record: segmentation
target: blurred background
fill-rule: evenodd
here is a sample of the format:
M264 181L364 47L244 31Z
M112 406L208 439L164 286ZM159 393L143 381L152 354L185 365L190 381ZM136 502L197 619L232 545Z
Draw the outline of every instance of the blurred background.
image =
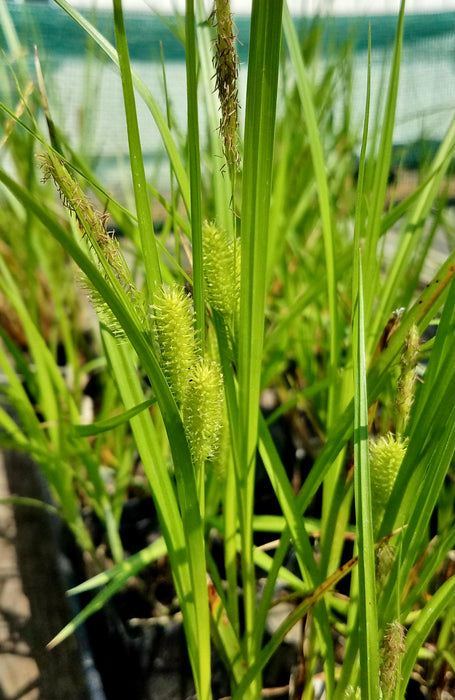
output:
M128 177L126 131L123 112L121 83L116 70L87 39L83 32L56 3L31 0L20 2L1 1L11 17L21 45L33 67L33 46L37 45L54 119L69 137L72 145L84 155L107 187L117 189L125 184ZM443 137L454 114L455 56L455 0L409 0L407 4L400 86L394 141L400 154L406 149L406 167L413 168L422 158L422 151L432 153ZM366 91L368 22L372 32L372 115L379 97L387 88L387 74L399 7L399 0L291 0L288 5L299 23L303 40L318 25L319 45L310 62L315 82L324 72L324 65L338 50L350 63L350 129L361 136ZM159 105L166 111L165 81L174 133L185 133L186 109L184 49L180 39L184 30L177 16L184 11L184 0L126 0L127 31L134 68L147 84ZM158 189L166 189L168 180L164 154L158 131L146 108L139 98L138 106L143 148L151 180ZM245 0L234 0L232 4L238 30L240 66L240 105L244 104L245 83L251 3ZM110 0L78 0L72 4L79 7L109 40L113 41L112 11ZM342 86L332 105L334 130L346 114L346 86ZM201 138L205 138L204 110L201 110ZM208 17L212 4L205 2ZM0 29L0 42L5 41Z

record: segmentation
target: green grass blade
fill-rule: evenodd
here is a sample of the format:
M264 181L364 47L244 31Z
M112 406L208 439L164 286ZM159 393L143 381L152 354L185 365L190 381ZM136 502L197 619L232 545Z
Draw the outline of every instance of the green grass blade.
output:
M381 236L385 235L412 207L421 197L423 192L426 190L432 181L438 174L439 170L437 169L433 169L420 185L401 201L397 203L383 216L381 224Z
M201 650L206 651L202 634L209 634L208 605L205 565L205 557L194 476L186 474L187 483L182 485L182 477L177 474L183 467L182 463L178 463L176 478L180 484L179 490L180 504L177 503L175 491L165 462L151 417L148 412L142 412L130 420L135 439L154 498L164 538L167 546L180 603L182 608L189 653L196 684L200 685L200 676ZM128 408L142 403L144 397L135 368L131 361L131 355L125 344L120 345L108 334L104 332L104 342L124 405ZM186 501L181 498L182 486L186 489ZM210 689L205 697L210 698ZM179 505L182 511L180 516Z
M365 337L362 270L360 251L356 249L355 256L357 287L353 291L353 306L354 310L353 327L353 360L355 395L354 444L354 479L357 534L357 543L359 555L359 589L358 593L359 619L360 686L362 698L380 698L379 681L379 649L376 592L374 543L369 465L368 408L365 350Z
M407 595L405 601L402 605L401 612L403 619L416 607L416 610L426 591L430 590L432 583L439 568L448 556L455 540L455 524L444 533L438 534L428 545L424 564L419 567L419 573L418 578Z
M148 408L157 401L154 399L147 399L136 406L113 417L87 425L74 425L74 432L77 437L85 437L98 435L109 430L111 430L127 422L132 418Z
M213 632L217 647L220 650L233 681L239 685L245 672L245 662L241 653L241 647L239 638L227 614L223 601L213 583L209 580L209 598Z
M314 561L313 550L297 507L297 503L288 477L265 423L265 419L261 416L259 420L260 452L263 462L285 518L287 527L293 543L303 580L307 586L314 588L320 583L320 576ZM321 603L314 611L315 620L319 638L319 643L324 664L327 692L329 696L333 691L335 669L335 665L329 621L325 604ZM258 630L265 628L265 619L261 621L258 615ZM287 538L287 532L283 536Z
M398 20L387 99L384 108L381 137L378 152L375 157L375 165L373 185L373 200L370 207L365 246L365 269L368 274L368 279L365 289L365 319L370 319L377 287L379 272L377 257L377 246L381 229L381 223L389 174L392 151L393 135L398 89L403 35L405 2L402 0Z
M149 301L153 301L154 287L161 282L161 276L160 267L147 188L137 116L136 105L123 13L122 0L113 0L115 32L119 65L122 81L125 114L126 118L130 158L131 170L144 265Z
M200 337L201 347L204 352L205 340L205 314L202 245L202 207L199 132L198 102L197 65L197 55L195 21L194 0L186 0L185 35L187 86L188 138L191 210L192 253L193 259L193 285L194 307L196 318L196 328Z
M242 191L241 242L241 277L238 368L239 388L239 421L237 429L240 437L240 461L238 465L241 511L240 518L243 537L242 568L245 602L245 618L246 660L251 665L255 655L255 615L256 599L252 553L252 524L255 460L256 456L261 368L263 345L269 215L278 76L281 39L282 1L267 3L254 0L252 11L245 122L244 155L244 170ZM257 678L243 697L255 700L260 694L260 684Z
M357 557L354 557L345 564L322 583L293 610L274 633L271 639L263 648L257 658L253 666L249 668L245 676L233 695L232 700L243 700L245 691L252 679L259 670L264 668L267 663L283 642L288 632L313 608L323 599L324 595L337 584L345 576L352 571L357 564Z
M281 31L281 2L274 3L267 8L256 0L253 6L251 32L245 130L245 148L242 205L242 221L241 244L242 250L239 353L240 425L245 436L243 441L246 447L243 456L247 470L251 467L257 442L257 425L261 368L259 360L262 356L264 325L265 279L272 160Z
M21 506L29 508L36 508L45 512L52 516L62 517L61 511L56 507L38 499L20 496L10 496L0 499L0 504L3 505Z
M89 579L67 590L66 595L70 596L75 595L95 589L104 586L121 573L126 565L130 570L132 575L136 575L144 568L158 559L166 555L167 551L166 545L163 537L159 537L148 546L117 565L100 573L95 575Z
M403 697L419 651L428 637L434 625L437 621L446 611L453 617L453 602L455 594L455 576L444 582L421 611L417 619L411 626L407 634L406 641L406 651L401 666L401 672L402 678L399 684L398 693L398 697Z
M365 214L364 187L366 164L366 159L370 113L371 81L371 26L369 26L368 37L368 63L367 82L364 123L359 163L359 171L355 214L354 237L354 250L358 250L360 245L361 233L363 227ZM356 294L358 289L358 281L357 276L358 272L357 267L354 269L353 286Z
M106 586L57 634L47 645L47 649L52 649L69 637L82 624L92 615L103 607L109 599L124 587L130 577L137 575L141 570L163 555L166 551L163 545L163 539L159 538L146 548L111 569L68 591L67 595L75 595L90 590L101 585Z

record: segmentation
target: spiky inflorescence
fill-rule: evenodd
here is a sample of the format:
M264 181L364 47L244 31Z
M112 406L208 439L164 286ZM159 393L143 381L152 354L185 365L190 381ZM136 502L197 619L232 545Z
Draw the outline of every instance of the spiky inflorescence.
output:
M396 550L395 546L390 544L388 541L380 545L376 550L375 557L376 555L376 583L378 591L383 589L388 579L395 560Z
M212 360L201 359L191 370L183 404L183 422L194 461L198 464L214 457L218 448L223 419L223 402L222 375L218 364Z
M216 86L220 102L221 113L220 124L220 133L223 139L223 149L228 166L238 166L240 159L237 147L238 131L238 56L235 45L236 33L232 19L229 0L216 0L214 9L211 16L216 25L217 35L215 42L215 53L213 61L215 66Z
M74 216L78 226L90 249L97 266L111 286L115 285L113 278L118 282L144 320L146 316L145 309L145 299L142 293L135 287L130 271L119 246L118 242L113 233L107 230L107 215L96 211L86 196L79 183L69 172L60 158L53 151L40 156L43 170L43 182L52 178L64 205ZM116 336L123 336L124 332L108 305L98 291L93 286L89 279L83 276L82 283L87 291L99 317Z
M230 317L234 315L238 308L240 289L240 244L228 238L227 233L223 231L213 222L203 222L203 252L204 276L207 292L207 298L212 308L225 316Z
M417 360L419 352L419 334L417 326L413 324L407 337L405 347L401 355L400 364L400 376L398 381L396 402L397 422L397 432L402 432L407 424L414 399Z
M383 700L394 700L397 682L401 679L400 670L400 662L405 650L405 629L397 620L388 625L386 633L383 640L381 653L382 659L380 670L380 680Z
M403 439L399 436L396 437L390 432L370 444L370 468L373 515L375 523L377 523L389 500L396 478L407 448L407 440Z
M190 298L183 289L174 285L169 288L162 287L156 291L154 298L153 315L160 352L162 368L174 396L179 405L182 405L190 376L190 372L198 357L198 346L195 335L194 312Z

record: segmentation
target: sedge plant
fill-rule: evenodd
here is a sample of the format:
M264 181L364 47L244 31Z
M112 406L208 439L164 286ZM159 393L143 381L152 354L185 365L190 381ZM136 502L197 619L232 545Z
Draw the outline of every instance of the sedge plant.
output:
M24 180L18 157L15 176L1 168L2 193L16 230L39 235L28 254L26 270L43 269L56 303L49 336L44 329L41 304L29 306L26 298L40 299L35 288L23 288L14 258L15 237L2 236L0 292L18 332L3 325L0 358L6 381L5 395L16 412L16 420L1 406L2 443L29 452L42 467L63 518L101 570L71 593L103 586L90 603L49 645L54 647L146 565L167 553L179 602L197 698L211 700L211 644L225 664L233 700L258 700L267 664L292 628L299 625L306 640L295 697L312 698L314 677L321 668L327 698L401 698L426 639L437 634L438 668L452 668L449 629L439 622L451 605L455 580L443 567L454 534L453 494L444 502L444 487L454 454L454 255L447 256L425 289L419 287L420 274L405 274L412 261L421 268L437 228L428 224L450 167L455 139L453 124L415 191L401 202L386 206L405 16L401 5L381 128L370 136L370 85L368 81L359 170L355 183L346 144L354 141L348 116L338 139L334 139L326 107L335 63L319 84L285 3L253 0L243 135L238 125L236 30L227 0L217 0L209 23L201 3L187 0L184 27L187 85L187 148L183 150L147 86L132 70L121 0L114 0L115 47L66 0L55 0L118 69L123 91L134 200L129 210L105 190L54 124L42 83L36 92L23 69L11 65L18 100L2 105L7 147L13 152L25 142L40 153L40 166L29 165L33 186ZM158 514L162 537L140 553L125 558L118 527L136 449ZM158 126L171 169L170 197L153 189L146 176L135 100L143 99ZM295 486L272 437L273 424L284 416L311 464ZM81 364L77 349L81 340L75 288L81 288L98 316L96 354ZM81 491L103 524L115 566L104 571L79 508ZM82 377L99 372L103 397L98 415L85 426L80 419ZM258 454L279 507L279 516L256 514ZM275 602L278 583L286 586L292 610L265 643L269 611ZM172 253L154 229L151 197L164 206ZM57 341L63 342L76 380L66 382L57 364ZM286 175L300 158L305 170L301 189L293 192ZM263 390L272 388L280 400L267 419L260 409ZM210 551L214 530L223 540L223 567L219 567ZM276 541L270 550L255 545L255 532L275 532ZM101 466L109 446L114 488L108 488ZM200 137L200 110L204 108L210 129L208 150ZM419 339L432 320L438 319L436 337L424 345ZM36 113L45 104L50 137L44 136ZM121 227L126 239L121 244L107 226L108 217ZM86 192L90 185L108 214L101 213ZM297 563L297 574L284 565L291 547ZM428 360L422 383L416 381L420 357ZM69 300L57 303L63 273ZM394 254L386 260L383 242L391 237ZM335 649L334 638L343 639L343 655ZM432 533L429 525L436 512L439 527ZM345 544L355 539L354 550L346 557ZM345 578L348 588L343 597L338 587ZM320 497L320 512L312 511L315 497ZM282 114L277 108L278 94L285 102ZM264 581L258 598L258 571ZM60 193L58 207L51 186Z

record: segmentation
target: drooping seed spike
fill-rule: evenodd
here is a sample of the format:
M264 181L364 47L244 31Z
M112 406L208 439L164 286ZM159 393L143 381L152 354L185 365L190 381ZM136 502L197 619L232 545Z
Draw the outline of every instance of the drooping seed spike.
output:
M397 432L403 432L408 422L412 406L414 400L417 362L419 351L420 340L417 326L413 325L410 330L406 340L405 346L402 352L400 360L400 374L397 387L396 407L397 419Z

